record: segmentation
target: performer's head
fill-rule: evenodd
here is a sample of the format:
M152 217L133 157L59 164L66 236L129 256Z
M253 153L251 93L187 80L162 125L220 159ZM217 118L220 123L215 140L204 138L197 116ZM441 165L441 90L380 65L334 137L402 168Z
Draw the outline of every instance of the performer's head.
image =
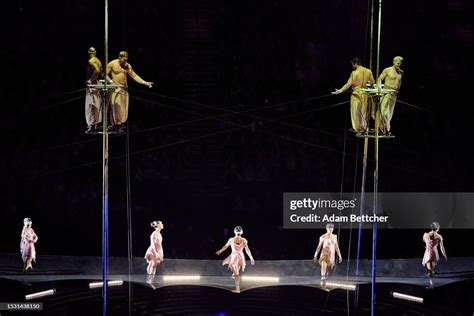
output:
M433 222L430 227L431 227L431 230L437 232L440 228L440 224L437 222Z
M328 232L332 233L334 229L334 224L330 223L329 222L326 226L326 228L327 232Z
M129 55L128 56L128 52L124 51L122 51L119 53L119 57L118 57L120 64L125 65L127 63Z
M359 58L357 57L355 57L351 59L351 64L353 69L355 69L359 66L361 66L361 62Z
M24 226L27 227L31 227L32 223L32 222L31 218L24 218Z
M164 227L163 223L160 221L154 221L151 223L151 227L156 228L154 229L160 228L158 229L163 229Z
M237 236L241 236L243 234L243 230L241 226L236 226L234 229L234 234Z
M397 57L394 57L393 62L394 67L397 71L401 69L400 68L402 64L403 61L403 57L399 56L395 56Z
M90 58L95 57L97 53L95 48L94 47L90 47L88 50L88 54Z

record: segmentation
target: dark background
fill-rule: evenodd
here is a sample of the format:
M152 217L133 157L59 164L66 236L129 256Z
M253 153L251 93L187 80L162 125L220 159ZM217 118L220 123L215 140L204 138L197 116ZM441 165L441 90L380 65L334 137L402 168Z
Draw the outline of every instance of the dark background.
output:
M360 190L362 142L346 132L350 126L348 104L316 109L348 100L350 95L328 96L329 92L344 85L350 73L350 57L358 56L369 66L370 28L367 1L151 1L122 0L109 3L109 60L116 58L120 49L130 52L129 62L143 79L157 83L151 90L130 80L130 174L134 256L142 256L148 245L151 220L162 219L165 256L173 258L214 258L213 254L232 234L233 226L242 225L256 259L310 259L321 230L282 230L282 192L350 192ZM104 63L104 9L101 1L10 1L5 9L1 52L3 75L1 79L2 135L0 170L2 175L0 252L17 252L23 217L32 217L38 237L37 254L101 255L102 148L99 136L85 136L84 91L88 47L95 46ZM405 75L399 98L424 110L398 103L392 123L396 139L381 142L379 191L392 192L473 192L472 141L472 2L467 0L427 1L384 1L380 69L390 66L395 55L403 55ZM124 256L127 252L125 136L110 139L110 256ZM381 258L422 257L421 230L392 230L379 232L378 253ZM473 256L474 250L461 242L471 238L472 230L441 230L449 256ZM355 256L357 232L339 231L342 254ZM370 257L371 233L364 230L362 257ZM247 111L259 107L265 108L241 114L203 120L203 116L225 115L229 111ZM367 190L372 190L373 160L368 165ZM427 228L436 218L426 218Z

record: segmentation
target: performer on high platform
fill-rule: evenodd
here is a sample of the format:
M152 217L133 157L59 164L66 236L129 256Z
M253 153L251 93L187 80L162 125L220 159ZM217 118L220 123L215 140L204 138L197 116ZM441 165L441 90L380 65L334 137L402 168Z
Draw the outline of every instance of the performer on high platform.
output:
M391 124L390 124L393 114L397 98L398 92L401 86L403 71L400 67L402 66L403 57L399 56L395 56L393 60L393 64L391 67L385 68L378 79L379 86L382 81L384 81L384 89L392 89L396 91L385 94L381 97L380 103L379 122L379 128L382 133L386 135L391 135Z
M123 86L113 91L111 96L112 122L114 125L118 132L123 132L125 127L124 124L127 120L128 116L129 98L127 87L127 75L130 75L136 82L152 88L153 83L144 80L134 72L133 68L128 62L128 53L125 51L121 51L118 58L108 63L106 74L106 79L111 80L113 84L117 84Z
M25 273L28 269L32 269L32 261L36 261L36 252L34 244L38 241L38 237L32 228L31 229L32 224L32 220L29 218L24 218L24 224L21 235L20 250L23 262L24 262L23 269Z
M366 132L368 128L369 110L369 96L361 91L360 89L365 88L367 84L372 84L376 82L370 69L363 67L359 58L355 57L351 61L351 63L353 70L346 84L341 88L335 90L332 94L338 95L352 87L352 92L350 101L352 128L351 130L359 133Z
M432 279L438 260L439 262L438 244L440 247L440 249L446 261L447 261L447 257L443 242L443 237L438 233L440 226L438 222L433 222L431 225L431 231L423 234L423 240L425 243L425 252L423 258L422 263L428 271L428 276L430 279L430 286L433 286Z
M319 263L321 266L321 281L325 281L327 278L331 269L335 266L335 253L337 252L339 260L339 263L342 262L342 259L337 240L337 235L332 233L334 229L334 225L330 223L326 225L326 233L320 236L318 245L315 252L314 257L314 261ZM319 262L317 258L320 251L321 251Z
M251 261L251 264L254 265L255 263L248 245L248 241L242 237L243 231L242 227L238 226L234 229L235 236L229 239L227 243L219 250L215 254L220 255L224 251L230 246L232 250L231 254L223 261L223 265L227 265L232 272L232 277L235 282L235 288L234 292L240 293L240 269L244 272L246 266L245 257L243 250L244 248Z
M147 250L144 258L146 259L148 264L147 269L147 282L151 283L153 280L156 273L156 270L159 265L164 259L164 254L162 244L163 238L161 234L161 230L165 227L161 221L152 221L151 225L155 230L150 236L150 245Z
M86 134L91 133L99 128L98 124L102 123L101 102L102 102L101 93L99 89L90 88L86 88L85 111L85 115L87 126ZM89 58L87 66L87 79L86 84L97 84L100 79L102 78L103 74L102 64L96 56L97 53L95 47L90 47L88 51Z

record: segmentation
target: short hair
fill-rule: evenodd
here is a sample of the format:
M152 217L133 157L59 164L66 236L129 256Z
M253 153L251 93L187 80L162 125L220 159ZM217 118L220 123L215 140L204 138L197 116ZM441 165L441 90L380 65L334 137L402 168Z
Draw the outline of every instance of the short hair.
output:
M334 229L334 224L330 223L329 222L326 226L327 229L330 228Z
M124 57L128 58L129 56L128 52L124 51L120 51L119 56L120 57Z
M393 60L394 62L398 60L398 61L403 62L403 57L399 56L395 56Z
M358 57L354 57L351 59L351 63L354 64L361 65L361 61Z
M437 222L433 222L430 226L433 231L438 229L440 228L440 224Z
M94 47L90 47L88 50L88 54L95 53L96 53L96 49Z
M234 234L238 235L242 235L243 234L243 230L241 226L236 226L234 229Z
M155 228L162 222L158 220L159 221L154 221L150 224L151 226L151 227Z

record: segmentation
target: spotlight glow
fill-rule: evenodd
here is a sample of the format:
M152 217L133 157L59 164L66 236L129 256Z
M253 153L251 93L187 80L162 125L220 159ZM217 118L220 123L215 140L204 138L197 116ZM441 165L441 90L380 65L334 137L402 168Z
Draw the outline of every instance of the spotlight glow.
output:
M177 282L182 281L180 282L187 281L199 281L201 277L200 275L169 275L167 276L163 276L163 281L168 282Z
M409 295L396 292L392 292L392 296L395 298L401 299L404 300L411 301L419 303L423 303L424 298Z
M273 283L279 283L279 277L261 276L242 276L242 281L258 282Z
M356 285L347 283L331 282L326 282L325 285L326 287L330 287L343 289L348 290L355 291L356 287Z
M30 300L43 297L54 295L56 292L56 290L55 289L51 289L45 291L34 293L26 295L25 296L25 300Z

